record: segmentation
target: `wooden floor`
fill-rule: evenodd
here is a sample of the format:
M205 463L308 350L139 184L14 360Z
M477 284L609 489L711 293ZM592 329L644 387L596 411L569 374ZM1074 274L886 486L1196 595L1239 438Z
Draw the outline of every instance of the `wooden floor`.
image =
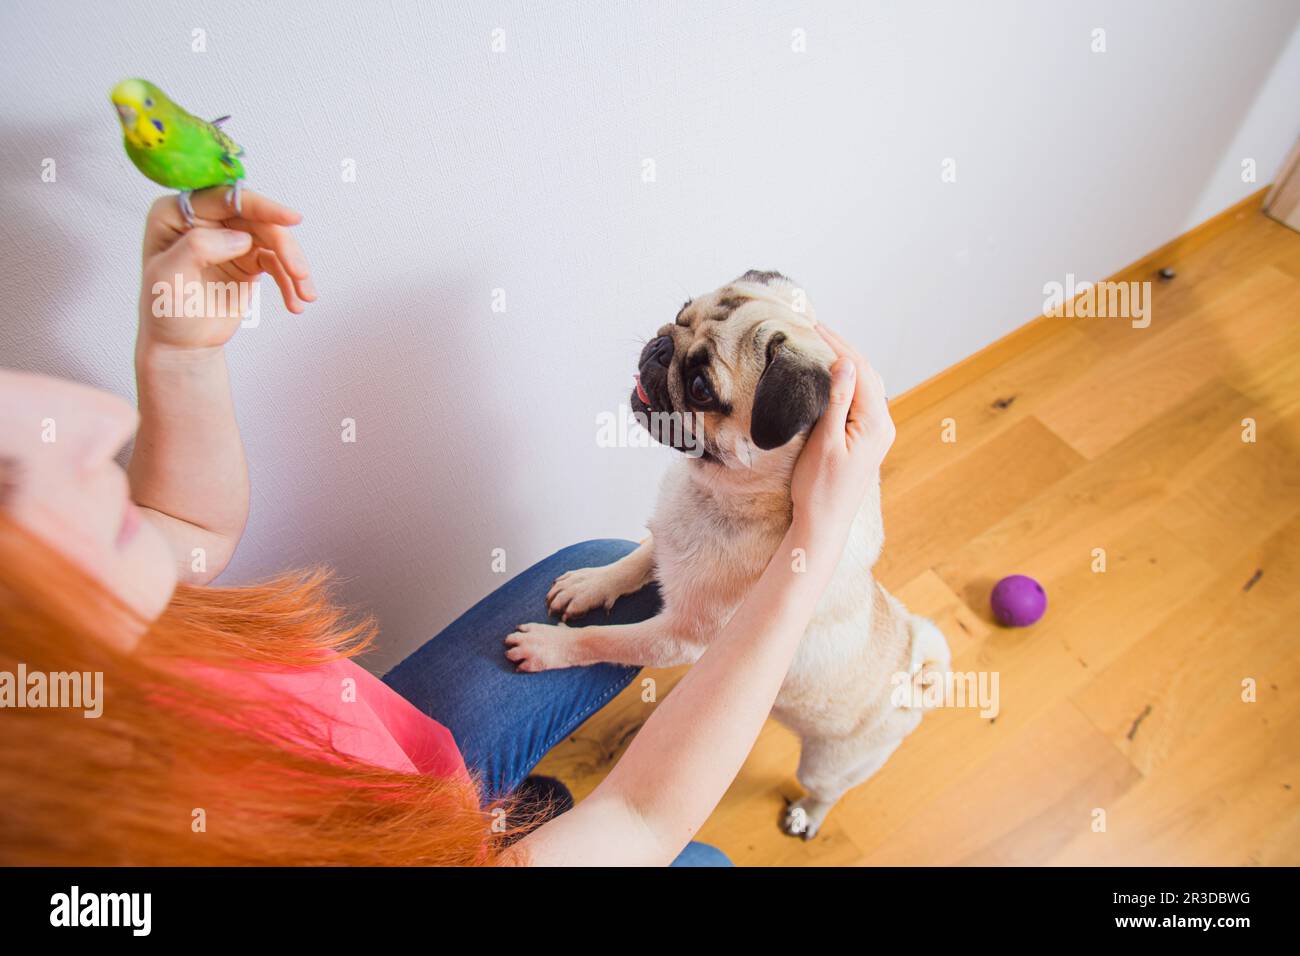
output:
M899 437L884 469L886 546L875 573L911 609L934 618L950 640L956 671L998 671L1001 711L993 721L968 708L933 711L878 774L844 798L814 841L790 840L776 826L785 798L798 796L796 738L770 720L748 762L701 834L742 865L1159 864L1300 865L1300 235L1264 217L1256 196L1112 278L1153 282L1151 326L1135 330L1126 319L1040 318L893 402ZM581 797L592 789L650 712L635 683L547 758L540 770L558 775ZM1002 630L990 618L987 595L996 578L1018 571L1042 581L1051 601L1046 618L1030 629ZM956 421L957 442L941 442L941 421ZM1257 442L1241 440L1246 418L1257 422ZM650 671L664 691L680 673ZM1105 549L1105 573L1092 570L1097 548ZM1242 701L1247 680L1254 681L1256 701ZM1161 282L1155 272L1168 265L1178 276Z

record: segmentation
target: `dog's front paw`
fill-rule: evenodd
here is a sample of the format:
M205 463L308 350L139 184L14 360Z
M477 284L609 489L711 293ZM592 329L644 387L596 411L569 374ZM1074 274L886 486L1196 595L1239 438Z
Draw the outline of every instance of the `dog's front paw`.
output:
M561 616L564 621L581 616L596 608L610 609L624 591L616 574L611 569L612 565L592 568L582 568L567 572L556 579L546 598L549 614Z
M524 672L537 672L574 666L573 653L577 630L566 626L538 623L524 623L504 640L507 647L505 656L516 664L516 670Z
M781 821L781 829L785 834L807 840L813 839L819 830L828 809L817 802L805 797L788 805Z

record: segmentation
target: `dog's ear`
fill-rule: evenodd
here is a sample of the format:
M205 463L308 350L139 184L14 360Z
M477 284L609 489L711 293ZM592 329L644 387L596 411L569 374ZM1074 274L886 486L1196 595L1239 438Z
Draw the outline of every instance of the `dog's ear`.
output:
M766 285L774 281L787 282L791 282L788 278L779 272L771 270L759 270L751 269L733 281L744 282L753 282Z
M751 420L751 438L760 449L771 450L787 443L800 431L816 422L828 405L831 379L829 370L789 346L784 333L775 333L767 343L767 364L755 391Z

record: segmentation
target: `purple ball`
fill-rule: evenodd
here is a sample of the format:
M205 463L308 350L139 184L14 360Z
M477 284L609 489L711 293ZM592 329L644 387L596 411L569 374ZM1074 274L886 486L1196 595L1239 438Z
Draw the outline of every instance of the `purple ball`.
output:
M1023 627L1031 625L1042 617L1046 609L1047 601L1045 591L1037 581L1025 575L1011 575L1000 580L993 589L991 599L993 613L998 622L1005 626Z

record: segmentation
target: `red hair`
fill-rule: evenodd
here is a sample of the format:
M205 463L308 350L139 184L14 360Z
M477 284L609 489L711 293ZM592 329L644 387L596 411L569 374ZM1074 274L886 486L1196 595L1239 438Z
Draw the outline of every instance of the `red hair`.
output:
M103 672L103 716L88 720L79 709L0 709L0 865L475 865L499 862L502 843L473 783L384 769L340 753L331 746L327 730L285 705L237 701L174 666L181 659L212 667L247 669L250 664L309 665L362 652L376 635L373 620L351 618L330 599L327 574L319 570L290 574L250 587L178 587L170 604L132 652L120 651L123 636L143 626L124 606L86 574L0 511L0 670Z

